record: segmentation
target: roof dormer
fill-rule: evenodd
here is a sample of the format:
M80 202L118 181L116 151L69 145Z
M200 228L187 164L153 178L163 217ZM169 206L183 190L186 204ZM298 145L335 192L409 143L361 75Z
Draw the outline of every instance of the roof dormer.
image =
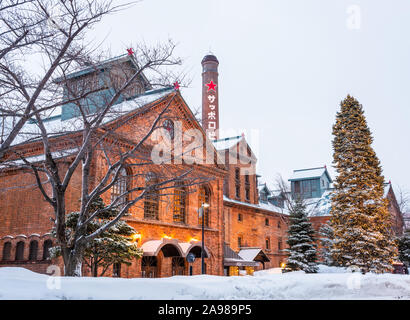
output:
M300 195L304 198L320 198L325 191L330 188L330 184L333 182L331 177L327 170L326 166L322 167L313 168L294 170L293 174L289 180L291 183L291 191L293 196Z

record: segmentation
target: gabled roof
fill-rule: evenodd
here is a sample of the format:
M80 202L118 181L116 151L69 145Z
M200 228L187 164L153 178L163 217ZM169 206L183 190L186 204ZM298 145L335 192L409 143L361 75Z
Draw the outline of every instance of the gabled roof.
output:
M263 191L266 195L271 195L271 190L268 188L266 183L262 183L258 184L258 191L259 193Z
M224 150L229 149L238 144L243 137L241 136L232 136L234 137L229 137L216 140L213 141L213 143L215 147L216 150Z
M295 181L309 179L320 178L325 173L327 177L330 182L334 182L333 181L328 172L326 166L323 167L313 168L312 168L293 170L293 174L289 180L290 181Z
M244 248L240 250L238 254L242 259L249 261L259 261L268 262L270 261L266 254L265 254L261 248Z
M218 152L222 156L226 151L234 153L238 152L238 153L247 157L249 157L248 153L245 155L241 153L240 148L246 147L247 152L249 151L250 155L250 159L252 159L252 161L257 161L256 157L245 138L244 134L241 134L243 135L230 137L214 140L212 141L215 148ZM239 152L233 148L238 145L239 143Z
M69 74L64 77L59 77L54 80L54 82L59 83L65 80L76 78L95 71L98 70L103 70L113 65L117 65L123 63L129 62L131 65L137 69L139 69L136 59L132 55L125 54L110 58L99 63L83 67L82 69L76 71ZM148 80L142 72L141 76L144 80L149 88L152 89L151 85L150 85Z
M309 216L328 216L330 215L331 205L331 201L333 188L329 188L324 192L320 198L312 198L307 200L307 206L306 206L308 213ZM391 188L393 195L394 197L394 191L390 183L385 183L384 186L384 193L383 197L386 198ZM395 198L394 201L396 201Z
M258 265L258 263L252 260L245 260L234 251L225 243L224 244L224 265L227 266L252 266L254 267Z
M242 205L242 206L250 208L259 209L272 212L273 213L288 214L288 210L285 208L278 207L268 201L267 203L261 202L258 203L260 204L253 204L236 200L228 198L228 197L224 195L223 200L224 202L238 205Z
M174 89L169 87L160 89L147 91L133 99L125 101L113 106L110 111L104 119L103 123L108 123L124 115L137 109L155 102L161 100L174 91ZM51 119L45 119L43 122L50 137L54 135L57 136L71 133L82 130L83 122L80 117L76 117L65 120L62 120L59 114L54 114ZM35 140L35 139L40 137L40 130L35 121L28 121L24 126L13 142L13 146L19 144Z

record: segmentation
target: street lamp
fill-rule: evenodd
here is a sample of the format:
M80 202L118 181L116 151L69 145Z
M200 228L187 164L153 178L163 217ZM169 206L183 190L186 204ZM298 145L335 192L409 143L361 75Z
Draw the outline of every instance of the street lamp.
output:
M204 274L205 274L204 254L204 217L204 208L208 208L209 206L209 204L204 202L198 210L199 215L202 219L202 239L201 258L201 273Z

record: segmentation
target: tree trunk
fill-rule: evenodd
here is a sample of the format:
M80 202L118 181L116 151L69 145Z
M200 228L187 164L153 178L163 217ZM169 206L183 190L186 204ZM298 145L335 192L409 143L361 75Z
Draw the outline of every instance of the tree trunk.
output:
M98 263L96 258L93 264L93 277L98 277Z
M64 272L64 276L81 277L82 275L82 262L83 258L82 255L82 251L77 248L71 249L73 248L67 248L63 251L66 251L66 254L63 254L64 264L65 267Z

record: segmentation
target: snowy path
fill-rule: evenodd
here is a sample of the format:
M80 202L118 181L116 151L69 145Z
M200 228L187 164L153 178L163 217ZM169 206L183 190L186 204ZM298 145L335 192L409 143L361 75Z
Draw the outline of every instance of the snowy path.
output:
M389 274L380 275L370 274L363 275L348 273L338 273L337 269L326 269L321 271L329 273L307 274L300 272L295 272L283 274L271 273L264 271L257 273L255 277L247 276L236 277L200 276L185 277L181 276L158 279L81 278L66 278L52 277L35 273L22 268L0 268L0 299L168 299L292 299L410 299L410 276ZM52 289L59 285L61 289Z

